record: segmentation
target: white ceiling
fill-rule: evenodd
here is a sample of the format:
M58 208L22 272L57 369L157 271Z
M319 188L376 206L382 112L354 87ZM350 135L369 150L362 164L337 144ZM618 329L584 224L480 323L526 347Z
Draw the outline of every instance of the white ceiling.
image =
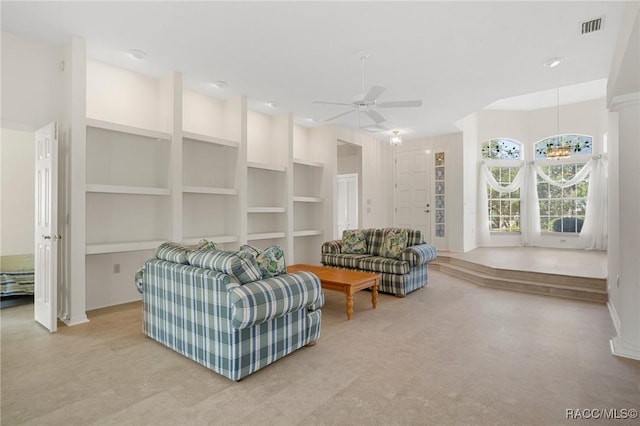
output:
M365 90L375 84L387 88L378 101L423 99L422 108L378 109L388 120L382 124L391 129L400 129L406 138L456 132L455 121L498 100L606 78L609 73L625 3L621 2L567 1L543 2L364 2L210 2L18 2L2 1L2 30L61 46L74 35L87 39L88 57L149 75L161 76L175 70L183 73L185 87L224 99L240 94L248 96L249 108L275 114L290 110L299 124L311 126L324 124L324 119L349 110L345 107L312 104L313 99L349 103L361 90L361 64L357 53L364 50L371 54L365 65ZM580 22L604 16L603 30L580 36ZM358 114L350 114L333 123L358 128ZM560 66L549 70L542 65L547 59L560 56L566 58ZM137 48L148 53L143 61L133 60L124 52ZM209 83L220 79L229 83L225 89L217 89ZM498 107L523 109L519 100L516 107L507 101ZM273 110L264 103L275 100L280 106ZM361 125L373 123L362 114Z

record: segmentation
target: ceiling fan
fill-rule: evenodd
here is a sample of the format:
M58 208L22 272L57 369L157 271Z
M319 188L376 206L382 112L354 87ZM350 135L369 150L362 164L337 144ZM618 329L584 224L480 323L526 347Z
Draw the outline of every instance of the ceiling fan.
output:
M372 130L387 130L379 124L387 120L381 114L376 111L377 108L422 107L422 100L412 100L385 102L377 102L378 98L386 89L380 86L372 86L366 94L364 91L364 62L370 55L366 52L360 52L359 56L362 63L362 92L354 97L350 103L319 101L312 101L316 104L321 104L345 106L352 107L349 111L344 112L326 119L323 121L331 121L355 112L361 112L366 114L376 124L368 126L362 126L362 128L372 128Z

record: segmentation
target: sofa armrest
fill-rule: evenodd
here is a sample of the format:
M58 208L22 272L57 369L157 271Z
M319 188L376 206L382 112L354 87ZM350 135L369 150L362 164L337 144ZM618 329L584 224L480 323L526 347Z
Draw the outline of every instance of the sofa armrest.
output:
M316 310L323 306L324 298L320 282L316 275L309 272L295 272L244 284L232 283L227 285L229 297L231 321L232 326L237 329L247 328L285 315L303 309Z
M435 246L425 243L408 247L401 253L400 260L407 261L411 267L424 264L433 260L437 257L437 250Z
M334 241L329 241L322 244L321 251L322 254L341 254L342 246L342 240L332 240Z

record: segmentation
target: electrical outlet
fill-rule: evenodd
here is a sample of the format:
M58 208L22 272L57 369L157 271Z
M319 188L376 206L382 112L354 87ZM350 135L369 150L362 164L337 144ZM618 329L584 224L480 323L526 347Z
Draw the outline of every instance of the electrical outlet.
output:
M121 271L121 265L119 264L114 264L113 267L113 273L115 274L119 274Z

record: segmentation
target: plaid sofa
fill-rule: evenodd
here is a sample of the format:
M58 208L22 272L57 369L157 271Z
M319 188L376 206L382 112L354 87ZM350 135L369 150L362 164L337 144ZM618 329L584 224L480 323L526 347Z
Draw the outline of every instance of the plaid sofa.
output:
M365 229L367 253L361 254L352 254L342 253L343 240L336 240L325 242L321 248L321 263L326 266L380 273L381 277L379 291L399 296L403 296L427 285L427 263L437 258L437 249L433 246L424 242L422 231L407 229L407 248L400 254L399 258L389 258L381 256L382 248L385 236L390 231L397 231L399 228L380 228L378 229Z
M282 275L262 280L255 278L254 264L236 253L213 250L191 252L184 248L173 247L165 250L157 250L155 259L148 260L140 273L143 297L143 332L154 340L232 380L237 381L302 347L314 342L319 338L321 327L321 310L324 300L319 279L308 271Z

